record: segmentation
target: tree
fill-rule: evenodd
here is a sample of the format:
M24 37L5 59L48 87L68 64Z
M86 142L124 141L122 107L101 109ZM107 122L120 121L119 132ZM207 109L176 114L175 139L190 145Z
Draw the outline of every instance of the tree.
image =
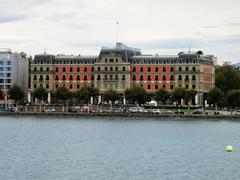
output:
M38 88L34 90L34 94L35 98L36 98L41 101L46 100L47 100L48 94L47 90L43 87L41 86L38 87ZM41 102L39 105L39 106L41 112Z
M25 94L23 90L20 86L14 85L9 89L8 93L9 93L10 100L11 99L15 100L16 104L17 102L18 101L24 98Z
M170 98L170 93L164 88L163 88L159 90L155 93L155 99L158 103L160 101L165 105L167 100Z
M63 87L58 88L55 93L55 96L57 100L61 100L63 103L63 112L64 110L64 104L68 99L69 101L70 96L71 98L72 93L70 93L70 92L65 86L61 86Z
M224 66L217 66L216 69L216 79L215 81L216 87L220 88L224 93L226 93L230 90L235 89L240 89L240 71L236 69L232 66L227 64L222 65Z
M235 88L234 90L230 90L227 95L227 101L229 106L232 107L240 107L240 89L236 90Z
M203 51L200 50L196 52L198 53L196 54L203 55Z
M126 90L125 93L126 99L132 104L138 103L140 105L144 104L147 100L147 95L145 90L141 87L131 87L131 88Z
M181 87L177 87L179 88L174 89L172 93L172 97L173 101L177 101L179 106L179 103L181 106L181 100L185 98L186 93L186 89Z
M38 87L38 88L34 90L34 95L37 99L42 100L47 100L48 94L47 90L43 87L41 86Z
M185 100L187 101L188 109L188 114L190 111L190 101L197 95L197 91L193 89L189 90L187 90L185 96Z
M103 100L106 101L111 101L111 104L113 105L116 103L114 102L120 99L120 95L115 91L111 89L107 91L103 94Z
M0 88L0 100L4 100L4 93Z
M221 104L222 102L223 104L224 98L224 93L220 88L214 87L216 88L211 89L209 93L209 99L212 104L214 104L214 105L216 108L217 110L217 106Z
M84 87L82 88L78 91L76 92L76 96L82 105L83 104L88 104L92 96L92 98L93 98L99 95L99 90L95 88L91 87Z

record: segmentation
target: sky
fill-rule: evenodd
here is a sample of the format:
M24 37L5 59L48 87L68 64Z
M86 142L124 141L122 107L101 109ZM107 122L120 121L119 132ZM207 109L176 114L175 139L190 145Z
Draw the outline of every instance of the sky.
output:
M175 0L21 0L0 0L0 48L10 48L14 52L25 52L30 55L43 53L45 49L50 54L98 55L102 46L109 47L114 46L117 41L122 42L128 46L133 47L140 48L143 54L148 54L175 55L179 52L184 51L196 51L201 50L206 54L212 54L218 57L218 62L230 61L233 63L240 63L240 1L238 0Z

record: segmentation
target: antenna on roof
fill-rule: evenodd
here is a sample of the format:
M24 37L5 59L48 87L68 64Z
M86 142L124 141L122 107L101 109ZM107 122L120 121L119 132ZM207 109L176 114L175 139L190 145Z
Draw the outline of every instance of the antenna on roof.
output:
M191 53L191 45L189 43L189 53Z
M118 43L119 39L119 21L116 21L116 38L115 36L116 40L116 43Z
M44 48L44 54L48 54L46 52L46 48Z

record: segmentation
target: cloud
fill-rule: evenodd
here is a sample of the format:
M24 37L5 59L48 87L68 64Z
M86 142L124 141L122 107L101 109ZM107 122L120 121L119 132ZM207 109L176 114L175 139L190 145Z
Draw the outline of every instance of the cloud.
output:
M224 24L227 26L240 26L240 23L226 23L228 24Z
M23 14L13 14L9 15L6 15L2 16L1 14L0 19L0 23L6 23L11 22L22 21L26 19L27 17Z
M210 25L208 26L203 26L203 28L208 29L214 29L218 27L214 25Z

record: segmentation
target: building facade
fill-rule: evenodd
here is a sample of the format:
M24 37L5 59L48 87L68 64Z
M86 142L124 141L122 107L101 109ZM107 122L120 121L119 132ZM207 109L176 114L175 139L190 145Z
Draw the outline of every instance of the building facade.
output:
M0 51L0 88L4 93L4 99L5 103L6 103L8 99L8 95L7 93L11 86L15 84L22 87L26 95L28 92L28 82L29 72L28 68L29 64L27 59L20 53L12 53L10 49L3 49L1 50Z
M149 93L153 93L162 88L171 91L179 86L188 89L194 89L198 91L198 95L196 97L196 103L200 105L204 104L204 94L214 87L215 83L215 70L214 63L216 57L209 55L202 55L198 53L180 53L176 56L142 55L140 49L130 48L118 42L115 48L102 48L99 56L77 56L55 55L57 56L46 54L40 55L36 55L31 65L29 97L33 102L33 92L38 86L42 86L49 91L49 102L51 93L61 86L66 86L69 90L74 91L78 90L86 86L91 86L99 89L101 95L108 90L112 89L118 92L123 97L123 103L125 103L124 93L126 89L135 86L141 86ZM100 96L98 101L102 101Z

